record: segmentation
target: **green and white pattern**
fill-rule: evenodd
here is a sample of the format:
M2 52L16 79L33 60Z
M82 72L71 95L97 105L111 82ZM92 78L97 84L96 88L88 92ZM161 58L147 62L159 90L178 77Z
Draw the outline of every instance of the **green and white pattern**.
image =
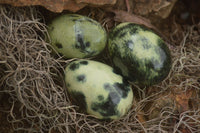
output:
M69 93L79 106L83 109L89 114L99 119L117 119L121 117L126 114L131 107L133 100L133 93L130 85L124 80L122 76L115 73L113 68L105 64L96 61L86 60L78 60L73 62L72 62L66 67L65 72L65 79L67 88Z
M107 39L107 36L105 31L101 25L96 21L87 17L75 14L68 14L66 15L62 15L54 19L48 26L48 32L50 36L51 42L51 43L57 51L63 55L68 58L80 58L91 57L96 55L100 53L105 47Z
M163 40L157 35L150 30L142 26L126 22L128 23L122 23L117 26L113 30L110 34L109 38L108 45L109 52L113 60L113 62L116 68L120 70L122 74L130 80L141 86L146 86L154 84L159 82L163 80L168 74L170 70L171 66L171 61L170 52L168 48L165 44Z

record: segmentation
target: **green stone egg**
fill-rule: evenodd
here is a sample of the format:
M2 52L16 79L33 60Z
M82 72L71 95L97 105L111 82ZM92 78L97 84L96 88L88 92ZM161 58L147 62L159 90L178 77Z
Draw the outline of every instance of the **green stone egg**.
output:
M73 61L66 67L65 72L65 80L68 91L74 101L84 110L89 114L96 118L101 119L118 119L126 114L129 109L131 108L133 100L133 93L130 85L125 81L121 75L116 74L113 68L105 64L95 61L87 60L83 59L81 60Z
M90 18L83 16L75 14L66 14L58 17L53 20L52 21L48 26L48 32L50 37L51 43L56 50L63 55L68 58L82 58L91 57L96 55L100 53L105 47L107 39L107 36L105 31L103 27L96 21Z
M153 32L145 27L136 24L125 22L127 23L122 23L115 27L111 32L109 36L108 43L108 47L109 53L112 59L115 68L121 74L129 80L140 86L149 86L160 82L166 78L170 70L171 66L171 59L170 52L167 46L161 38Z

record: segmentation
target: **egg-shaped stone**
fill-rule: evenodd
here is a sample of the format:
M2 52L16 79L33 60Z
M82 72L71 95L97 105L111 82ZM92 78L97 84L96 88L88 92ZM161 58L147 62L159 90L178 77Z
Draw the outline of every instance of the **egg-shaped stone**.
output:
M76 14L64 14L52 20L50 24L48 26L48 32L52 46L60 53L66 57L69 58L82 58L91 57L99 54L105 47L107 39L106 31L104 29L98 22L88 17Z
M66 67L65 72L65 80L68 91L74 101L84 110L89 114L99 119L117 119L125 115L132 105L133 97L133 93L130 85L125 81L121 75L116 74L113 68L107 65L100 62L89 60L83 59L81 60L73 61Z
M159 36L149 29L143 26L127 22L126 23L122 23L115 27L110 33L108 41L108 47L109 53L112 59L115 69L125 77L129 80L140 86L147 86L155 84L160 82L167 77L171 67L171 59L170 52L167 46L164 42Z

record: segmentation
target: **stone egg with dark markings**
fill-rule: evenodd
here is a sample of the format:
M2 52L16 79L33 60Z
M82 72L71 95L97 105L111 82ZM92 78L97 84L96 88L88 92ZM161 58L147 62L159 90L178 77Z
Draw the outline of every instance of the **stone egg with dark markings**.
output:
M114 68L119 71L119 73L129 80L143 87L152 85L160 82L167 77L171 67L171 59L170 52L167 46L164 42L159 36L149 29L143 26L127 22L126 23L122 23L115 27L110 33L108 41L108 49L114 65Z
M99 54L105 47L107 39L106 31L104 29L98 22L88 17L76 14L66 14L58 17L52 20L52 21L48 26L48 32L50 37L50 41L52 45L57 51L63 55L68 58L82 58L91 57Z
M84 110L89 114L99 119L118 119L126 114L132 105L133 99L133 94L132 89L128 82L125 81L121 75L115 73L112 67L102 63L95 61L83 59L79 59L70 63L65 70L65 80L68 91L74 101Z

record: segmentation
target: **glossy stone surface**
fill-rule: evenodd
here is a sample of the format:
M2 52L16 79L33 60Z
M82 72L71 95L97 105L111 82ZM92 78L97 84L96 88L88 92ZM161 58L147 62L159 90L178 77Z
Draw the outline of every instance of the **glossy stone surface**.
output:
M91 57L99 54L105 47L107 39L107 36L105 31L101 25L96 21L87 17L75 14L65 14L67 15L62 15L54 19L48 26L48 31L51 41L52 46L60 53L66 57L69 58L82 58Z
M133 100L133 93L130 85L125 81L121 75L116 74L113 70L113 68L105 64L96 61L88 60L79 60L71 62L66 68L65 71L65 80L68 91L71 96L78 105L89 114L99 119L117 119L125 115L130 108L132 104Z
M168 74L170 70L171 66L171 59L170 52L168 48L160 37L150 30L145 27L131 23L122 23L115 27L109 36L108 45L109 53L115 66L115 67L119 72L121 74L131 81L139 85L140 86L147 86L155 84L161 82Z

